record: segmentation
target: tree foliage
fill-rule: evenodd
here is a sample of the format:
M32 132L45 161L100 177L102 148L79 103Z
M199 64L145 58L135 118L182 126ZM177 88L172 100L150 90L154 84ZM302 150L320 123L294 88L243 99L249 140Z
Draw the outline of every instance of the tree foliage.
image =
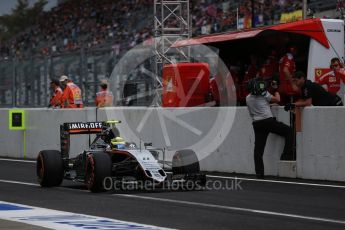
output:
M23 31L27 28L37 23L40 17L47 2L46 0L40 0L36 1L34 5L30 7L27 0L17 0L17 4L10 14L7 14L0 17L0 39L5 41Z

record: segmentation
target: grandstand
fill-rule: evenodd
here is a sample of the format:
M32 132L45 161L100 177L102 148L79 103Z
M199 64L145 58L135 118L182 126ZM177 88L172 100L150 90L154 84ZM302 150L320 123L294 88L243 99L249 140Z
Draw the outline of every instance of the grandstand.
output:
M49 79L58 77L62 73L68 74L82 87L86 104L92 105L94 95L97 89L95 85L100 79L108 77L117 61L131 48L142 42L153 38L153 0L129 0L123 1L101 0L62 0L59 5L48 12L42 13L37 21L23 31L6 40L0 41L0 69L2 73L0 91L0 106L12 105L23 106L47 106L48 84ZM251 27L252 11L251 0L191 0L192 32L194 36L221 32ZM302 0L257 0L254 6L254 26L262 26L281 23L281 14L302 10ZM331 10L335 11L336 5L334 1L311 0L308 7L314 12L321 12ZM152 12L152 17L148 16L148 12ZM0 24L0 30L4 28Z

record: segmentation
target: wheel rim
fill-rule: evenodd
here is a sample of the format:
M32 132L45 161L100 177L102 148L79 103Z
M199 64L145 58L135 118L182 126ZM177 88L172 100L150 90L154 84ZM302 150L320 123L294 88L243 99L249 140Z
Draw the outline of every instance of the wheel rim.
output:
M43 156L40 154L37 161L37 170L38 180L40 184L42 183L44 176L44 165Z
M88 156L88 158L86 168L86 176L85 181L88 189L91 189L93 187L95 179L94 170L94 160L92 156Z

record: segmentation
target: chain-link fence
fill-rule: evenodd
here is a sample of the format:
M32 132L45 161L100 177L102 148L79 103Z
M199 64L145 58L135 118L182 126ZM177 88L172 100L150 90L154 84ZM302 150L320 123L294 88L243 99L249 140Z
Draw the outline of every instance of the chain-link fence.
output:
M83 49L77 52L41 57L34 57L30 59L25 59L9 58L0 61L0 107L45 107L49 104L49 99L52 93L49 87L50 80L55 78L57 79L63 74L69 76L81 89L83 93L84 105L89 106L94 105L95 95L99 89L98 84L101 80L109 77L117 60L116 54L110 49L97 49L84 51Z

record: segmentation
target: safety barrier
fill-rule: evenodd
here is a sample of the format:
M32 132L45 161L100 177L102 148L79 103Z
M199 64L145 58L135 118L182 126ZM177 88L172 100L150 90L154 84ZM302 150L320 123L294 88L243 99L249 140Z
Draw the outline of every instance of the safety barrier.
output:
M105 120L112 119L122 120L122 124L118 126L122 137L126 139L137 143L152 142L155 147L165 147L167 151L167 159L169 160L176 149L190 148L196 151L201 161L202 170L224 172L231 172L253 174L254 170L253 154L254 142L254 136L248 111L245 107L191 108L178 108L172 109L137 107L128 108L124 107L99 109L91 108L76 110L26 109L26 131L10 131L8 125L9 109L0 109L0 156L18 158L35 158L40 150L47 149L59 149L60 145L59 132L59 125L64 122ZM264 155L265 171L267 175L296 177L308 179L315 179L341 181L345 181L345 143L342 139L345 135L345 107L327 108L312 107L302 110L302 132L297 134L297 163L279 161L284 142L282 138L271 134L268 139ZM71 142L71 152L72 156L80 152L88 146L89 137L85 135L72 137ZM289 119L289 114L279 107L273 109L278 120L288 123Z

